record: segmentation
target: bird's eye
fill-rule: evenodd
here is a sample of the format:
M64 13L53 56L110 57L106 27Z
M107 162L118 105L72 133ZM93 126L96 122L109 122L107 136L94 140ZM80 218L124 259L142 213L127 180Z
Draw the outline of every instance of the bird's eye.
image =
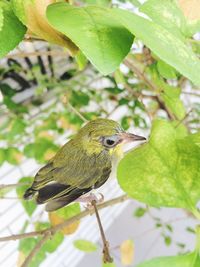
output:
M107 138L106 143L108 146L112 146L115 142L114 140L108 139Z
M118 144L119 139L117 135L112 135L114 136L103 137L102 141L104 142L102 142L105 147L111 148Z

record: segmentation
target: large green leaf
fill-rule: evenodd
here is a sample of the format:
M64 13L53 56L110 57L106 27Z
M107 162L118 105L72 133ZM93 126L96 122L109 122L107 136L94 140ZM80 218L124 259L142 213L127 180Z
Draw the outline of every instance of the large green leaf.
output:
M190 254L180 256L162 257L156 258L137 265L137 267L172 267L199 267L200 265L200 256L195 252Z
M157 89L160 93L161 98L164 102L166 106L172 114L174 114L176 118L180 120L184 118L186 113L184 105L181 99L180 98L181 93L181 89L177 87L172 86L165 82L159 74L157 69L155 65L152 65L148 70L148 74L152 75L151 76L151 78L157 87Z
M177 118L181 120L182 119L185 117L185 108L182 101L180 100L181 90L180 88L177 88L167 85L163 88L163 92L161 93L161 97L164 101L166 105L169 109Z
M1 5L0 7L0 31L1 31L3 24L3 9Z
M162 1L152 0L148 0L140 7L140 11L146 14L156 23L160 25L169 30L169 32L173 33L177 36L183 40L184 40L182 33L184 33L186 28L186 20L181 10L178 6L175 1L168 0Z
M122 24L132 33L138 38L142 40L146 46L148 46L159 58L163 60L191 80L194 84L200 85L200 62L196 55L193 53L192 49L188 46L177 36L162 26L144 18L127 11L119 9L114 9L110 12L115 15Z
M53 27L67 36L80 48L85 55L100 72L106 75L114 71L129 51L133 41L133 36L119 21L112 17L112 13L109 13L109 9L98 6L76 7L68 5L65 3L56 3L47 7L47 17L49 22Z
M195 206L200 197L200 189L199 185L200 179L200 163L199 165L200 151L199 147L196 143L198 138L191 135L181 138L183 131L176 130L171 123L161 120L156 120L153 124L152 130L149 142L137 148L125 156L120 163L118 169L118 181L123 190L130 196L153 206L181 207L190 210L198 216Z
M8 2L3 0L0 4L0 11L2 8L3 12L3 23L0 28L0 57L2 57L15 48L23 38L24 35L26 31L26 28L19 20L14 14L10 5Z
M167 64L163 61L162 60L158 60L157 63L157 67L159 74L163 77L167 79L176 79L177 77L176 75L177 73L175 69Z

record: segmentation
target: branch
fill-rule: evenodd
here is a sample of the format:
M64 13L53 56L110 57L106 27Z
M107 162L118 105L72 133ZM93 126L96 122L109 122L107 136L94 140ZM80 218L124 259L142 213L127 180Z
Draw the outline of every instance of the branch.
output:
M0 190L11 187L15 187L27 185L30 185L30 183L26 183L28 182L24 183L26 182L22 183L10 184L0 184Z
M73 111L82 121L86 123L87 122L89 121L79 112L81 111L79 111L72 106L70 102L69 102L67 98L67 94L65 94L62 99L63 104L66 104L69 108L69 110L70 108L72 112Z
M36 245L30 253L22 264L21 267L28 267L30 262L31 262L33 258L37 253L43 245L49 238L51 235L51 233L50 232L46 232L43 237Z
M154 92L157 93L158 91L157 85L156 85L153 83L139 66L136 65L140 64L138 62L133 60L125 59L124 62L124 64L136 74L140 80L142 80L148 87L150 89ZM159 96L155 96L155 98L159 104L161 109L165 110L167 114L170 119L174 119L175 118L174 116L166 106L165 104Z
M103 243L103 262L106 263L112 263L113 261L112 257L110 255L109 248L109 244L107 240L106 239L102 224L100 218L96 204L96 203L95 199L91 204L93 205L94 209L98 224L101 236Z
M33 237L34 236L45 235L45 234L50 232L52 235L54 234L65 227L89 215L90 215L94 214L94 210L85 210L80 213L70 218L64 222L52 227L39 231L35 231L27 233L12 235L10 236L0 237L0 242L3 242L13 240L17 240L25 238ZM126 195L123 195L118 197L107 201L98 205L97 206L99 210L113 205L118 204L125 201L129 199L130 198Z

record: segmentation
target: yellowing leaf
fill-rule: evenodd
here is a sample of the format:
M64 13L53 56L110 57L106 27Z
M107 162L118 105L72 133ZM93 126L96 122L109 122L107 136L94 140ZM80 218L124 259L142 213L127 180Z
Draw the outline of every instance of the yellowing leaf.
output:
M26 258L25 254L21 251L19 251L17 262L17 267L20 267Z
M198 0L179 0L179 3L180 7L182 10L184 14L188 19L193 20L199 20L200 18L200 1Z
M44 138L49 140L53 140L53 138L52 134L51 134L47 131L41 131L40 133L39 131L38 137L40 138Z
M73 124L68 121L66 117L63 116L62 115L58 121L58 126L64 129L68 129L69 131L69 129L77 131L78 129L77 125Z
M74 216L80 212L80 205L77 203L75 203L53 212L49 212L49 219L52 225L53 226L54 226L61 223ZM80 223L80 221L75 221L75 222L65 227L61 230L62 233L66 235L69 235L75 232L77 229Z
M9 163L15 165L15 164L19 164L21 161L23 157L22 153L16 148L14 147L10 147L6 149L6 158Z
M132 240L126 240L124 241L123 241L120 247L121 259L121 263L124 265L131 265L133 263L134 255L134 245Z
M71 53L75 54L78 50L77 46L68 38L56 30L51 26L49 24L46 18L46 10L47 6L57 1L53 0L28 0L24 1L18 0L12 0L12 5L15 13L27 27L30 33L34 34L38 37L43 39L51 43L54 43L64 47L68 48Z

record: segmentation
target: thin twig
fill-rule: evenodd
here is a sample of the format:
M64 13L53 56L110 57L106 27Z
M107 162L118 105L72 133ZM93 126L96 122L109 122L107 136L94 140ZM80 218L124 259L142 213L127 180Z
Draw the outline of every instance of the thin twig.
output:
M183 119L180 120L175 127L176 128L187 119L190 114L193 110L193 108L191 108L185 115L183 118Z
M191 95L195 96L200 97L200 94L198 93L193 92L181 91L182 94Z
M65 103L69 108L69 109L75 113L83 122L88 122L88 120L79 112L81 111L79 111L75 108L74 108L70 102L68 100L67 94L66 94L62 97L62 101L64 105Z
M110 257L109 247L109 243L106 239L102 224L100 218L96 204L96 202L94 199L92 202L97 220L101 236L103 243L103 262L105 263L109 263L113 262L113 260L111 256Z
M14 187L22 186L26 185L30 185L30 183L26 183L28 182L24 183L26 182L22 183L10 184L0 184L0 190L7 188Z
M51 236L51 232L46 232L41 240L38 242L30 253L22 264L21 267L28 267L34 257L44 244L49 238Z
M54 234L65 227L70 225L75 222L89 215L94 214L94 210L85 210L83 211L77 215L74 216L65 221L65 222L58 224L57 225L40 231L36 231L20 234L13 235L9 236L2 237L0 238L0 242L3 242L11 240L17 240L25 238L27 238L35 236L43 235L48 232L51 232L52 236ZM98 205L97 206L99 210L113 205L118 204L125 201L129 199L130 198L126 195L123 195L118 197L107 201Z
M79 111L72 106L71 103L68 102L67 104L70 109L80 118L81 118L82 121L86 123L87 122L89 121L79 112L81 111Z
M136 65L140 64L136 61L131 60L127 59L125 59L124 62L124 64L136 74L138 78L144 82L148 87L150 89L154 92L157 93L159 92L158 89L157 85L153 83L143 71ZM165 110L167 114L170 119L174 119L175 117L166 106L164 102L162 100L158 94L156 97L155 95L156 100L160 106L161 109Z

